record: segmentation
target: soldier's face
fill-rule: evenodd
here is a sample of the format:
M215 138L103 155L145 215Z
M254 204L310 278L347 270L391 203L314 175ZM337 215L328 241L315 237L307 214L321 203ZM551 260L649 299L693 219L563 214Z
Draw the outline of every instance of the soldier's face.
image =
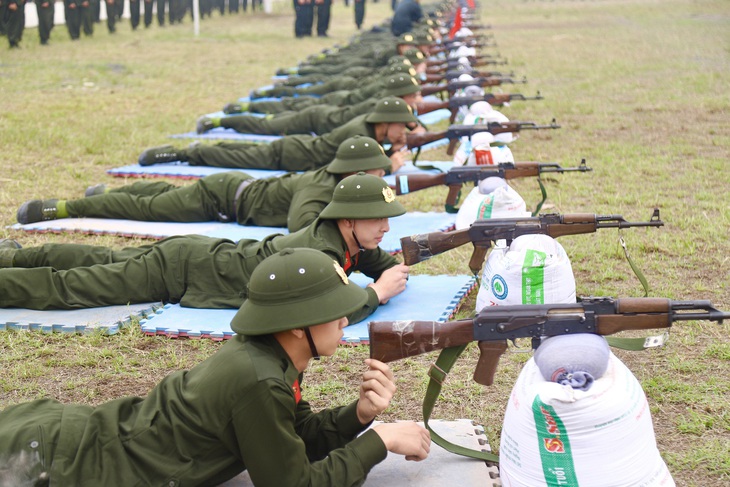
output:
M383 177L387 174L386 173L384 169L373 169L365 171L368 175L369 174L379 177Z
M412 94L403 95L402 98L414 111L417 109L417 104L423 100L423 98L420 91Z
M386 136L389 141L393 144L393 150L397 150L401 147L406 144L406 127L405 123L389 123L387 129Z
M334 354L340 341L344 334L342 330L348 323L348 319L344 317L339 319L310 327L310 332L316 348L320 355L325 356L330 356Z
M359 242L365 249L372 250L378 247L386 233L390 230L388 218L375 219L353 220L352 223L354 232Z

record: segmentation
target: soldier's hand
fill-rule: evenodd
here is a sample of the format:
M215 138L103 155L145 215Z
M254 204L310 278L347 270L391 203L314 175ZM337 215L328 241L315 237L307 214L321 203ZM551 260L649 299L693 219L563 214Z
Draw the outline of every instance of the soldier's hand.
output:
M397 423L387 423L378 425L372 428L381 438L389 452L405 455L406 460L420 461L425 459L428 455L430 451L430 432L415 422L399 422Z
M359 398L357 406L357 415L359 420L362 424L366 424L372 421L375 417L386 409L390 402L396 390L393 374L389 367L384 363L374 359L366 359L365 363L369 368L363 375L360 387Z
M398 264L383 272L377 281L369 285L376 293L379 299L380 304L386 304L390 298L399 294L405 290L407 281L409 276L409 267L404 264Z
M391 173L395 173L405 165L407 160L411 155L411 151L396 151L390 156L391 164Z

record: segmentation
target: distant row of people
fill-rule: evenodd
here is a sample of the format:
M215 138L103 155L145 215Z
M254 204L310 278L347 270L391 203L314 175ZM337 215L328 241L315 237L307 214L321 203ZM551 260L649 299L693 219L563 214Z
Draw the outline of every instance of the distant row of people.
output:
M86 36L93 36L95 23L101 23L102 3L106 14L106 22L109 33L115 33L117 24L123 17L125 6L125 0L63 0L65 23L71 39L76 40L80 38L82 33ZM141 25L148 29L152 25L155 17L159 26L164 26L167 21L170 25L182 22L188 12L193 19L193 0L128 0L131 27L134 31ZM25 26L25 5L28 0L0 0L0 35L7 35L10 48L19 48ZM211 17L213 10L218 10L222 16L227 12L231 14L248 11L249 0L199 0L200 18ZM47 46L54 24L55 0L32 0L36 3L40 43ZM250 0L251 10L263 9L263 0Z

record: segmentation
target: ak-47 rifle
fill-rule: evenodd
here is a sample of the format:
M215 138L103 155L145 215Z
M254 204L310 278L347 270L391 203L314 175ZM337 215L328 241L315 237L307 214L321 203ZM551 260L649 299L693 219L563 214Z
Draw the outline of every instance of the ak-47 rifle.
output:
M524 77L520 80L508 77L477 77L472 80L464 81L451 81L445 84L422 85L421 90L423 96L432 95L440 92L447 91L450 97L453 95L456 90L463 89L469 86L487 87L498 86L504 84L526 84L528 80Z
M463 125L452 125L446 130L438 132L410 133L406 134L408 148L413 149L438 140L446 138L450 141L447 150L447 155L453 155L456 145L460 138L465 136L470 138L475 134L481 132L488 132L492 134L498 134L510 132L518 132L524 130L558 129L560 126L554 118L549 125L539 125L534 122L511 121L505 122L492 122L485 124Z
M531 100L542 100L543 98L538 90L535 97L527 97L520 93L486 93L482 96L456 96L444 101L422 101L417 104L417 114L423 114L442 109L450 109L451 115L449 120L452 125L461 107L468 106L480 101L485 101L494 106L499 106L512 101L518 100L522 101Z
M495 241L503 239L509 244L516 238L522 235L537 234L544 234L555 238L566 235L592 233L605 228L656 227L665 225L660 219L659 209L655 208L649 222L628 222L620 215L599 215L583 213L575 214L542 214L534 217L504 218L477 220L469 228L445 232L436 232L400 238L403 258L406 265L414 265L444 252L468 243L473 243L474 249L468 265L476 276L481 268L488 250Z
M431 60L426 62L427 66L427 71L431 73L444 72L454 69L463 64L460 58L453 58L446 60ZM489 65L501 65L508 64L507 60L502 58L498 55L479 55L477 56L467 56L468 64L469 66L473 67Z
M499 359L506 349L508 340L514 341L519 338L532 338L534 348L538 347L541 337L580 333L591 333L601 335L610 335L623 331L668 328L676 321L699 320L721 322L730 318L730 312L719 311L708 301L676 301L663 298L634 298L588 297L572 303L529 305L489 306L482 309L475 318L448 322L416 321L375 321L369 323L370 357L386 363L444 348L463 346L473 341L478 342L481 354L475 369L474 378L476 382L487 386L492 385L495 372Z
M401 195L435 186L444 185L449 187L444 210L449 213L456 213L461 190L464 183L471 182L475 184L489 177L498 177L506 180L527 177L538 177L546 173L559 173L576 171L583 172L592 171L583 158L577 167L565 168L556 163L525 162L503 163L494 165L464 166L455 167L444 173L436 174L411 174L396 176L394 188L396 195Z

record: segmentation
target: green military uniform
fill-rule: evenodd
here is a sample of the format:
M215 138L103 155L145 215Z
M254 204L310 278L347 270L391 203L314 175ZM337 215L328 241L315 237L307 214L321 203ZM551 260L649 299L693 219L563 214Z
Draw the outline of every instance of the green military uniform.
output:
M288 111L279 113L271 117L262 118L257 116L243 115L224 117L220 119L220 127L230 128L240 133L286 135L297 134L313 134L320 135L328 133L345 124L357 116L371 112L377 102L377 98L369 98L357 104L341 107L330 105L314 105L299 111Z
M352 90L343 90L331 92L318 98L312 97L284 97L279 100L263 101L252 101L249 106L249 111L255 113L279 113L283 111L293 110L295 111L316 105L329 105L342 106L356 104L372 97L376 97L382 93L382 87L380 83L371 83Z
M359 308L367 298L366 292L350 281L330 257L314 249L287 249L265 260L251 277L250 299L239 308L230 325L237 333L217 353L188 371L176 371L164 378L145 398L130 397L114 400L95 407L83 405L64 405L48 398L6 408L0 412L0 458L13 466L11 475L29 485L116 487L219 485L247 469L253 483L260 487L361 485L371 468L387 456L387 448L377 431L360 422L357 402L313 413L301 394L304 366L290 355L302 349L288 340L290 330L305 330L313 357L319 356L308 328L340 318ZM0 470L0 481L7 480Z
M40 43L44 45L48 42L52 30L54 26L55 4L55 0L35 0L38 19L38 28L40 40Z
M230 128L242 133L271 134L299 134L304 133L323 134L333 130L343 125L359 115L372 111L375 107L379 98L372 97L354 105L348 105L340 107L331 105L316 105L308 107L300 111L289 111L264 118L247 115L232 116L221 118L219 122L221 127ZM420 83L408 72L382 78L380 84L383 89L384 96L404 96L420 92Z
M385 446L376 432L369 431L356 438L366 427L357 420L356 403L314 414L306 401L299 400L298 385L303 379L284 350L272 336L248 337L237 335L225 344L219 352L189 371L177 371L166 377L144 398L123 398L97 406L65 405L46 399L7 408L0 413L0 457L26 454L33 461L28 470L36 477L50 478L50 485L124 487L156 485L175 486L198 485L218 485L246 469L256 487L308 485L329 486L360 485L371 468L387 456Z
M268 144L252 144L229 142L224 142L213 145L198 145L183 152L191 165L240 168L277 169L291 171L299 171L315 169L327 164L334 158L337 148L345 139L357 135L375 137L374 125L365 121L367 114L358 116L346 124L322 136L300 135L289 135Z
M70 309L155 301L178 303L185 307L200 308L239 308L247 296L247 283L254 268L265 258L285 248L303 247L321 250L338 262L350 273L358 270L376 280L387 269L397 264L396 258L381 249L365 250L351 259L335 220L317 219L311 225L289 235L271 235L259 241L247 239L235 243L229 240L198 236L179 236L167 238L153 244L116 250L98 246L70 244L47 244L39 247L18 249L14 255L13 268L0 269L0 307L23 307L33 309ZM377 309L380 301L372 288L368 288L368 303L349 317L352 324L360 321Z
M316 170L303 173L288 173L280 177L254 179L244 172L234 171L206 176L190 185L180 187L164 182L152 182L142 181L99 195L67 202L66 207L70 217L119 218L146 221L163 221L186 222L213 221L236 222L242 225L286 227L292 232L299 230L312 222L331 199L333 190L340 177L327 171L327 166Z
M6 35L11 48L17 48L21 42L25 24L25 9L24 11L25 0L3 0L3 4L0 10L0 22L3 22Z

